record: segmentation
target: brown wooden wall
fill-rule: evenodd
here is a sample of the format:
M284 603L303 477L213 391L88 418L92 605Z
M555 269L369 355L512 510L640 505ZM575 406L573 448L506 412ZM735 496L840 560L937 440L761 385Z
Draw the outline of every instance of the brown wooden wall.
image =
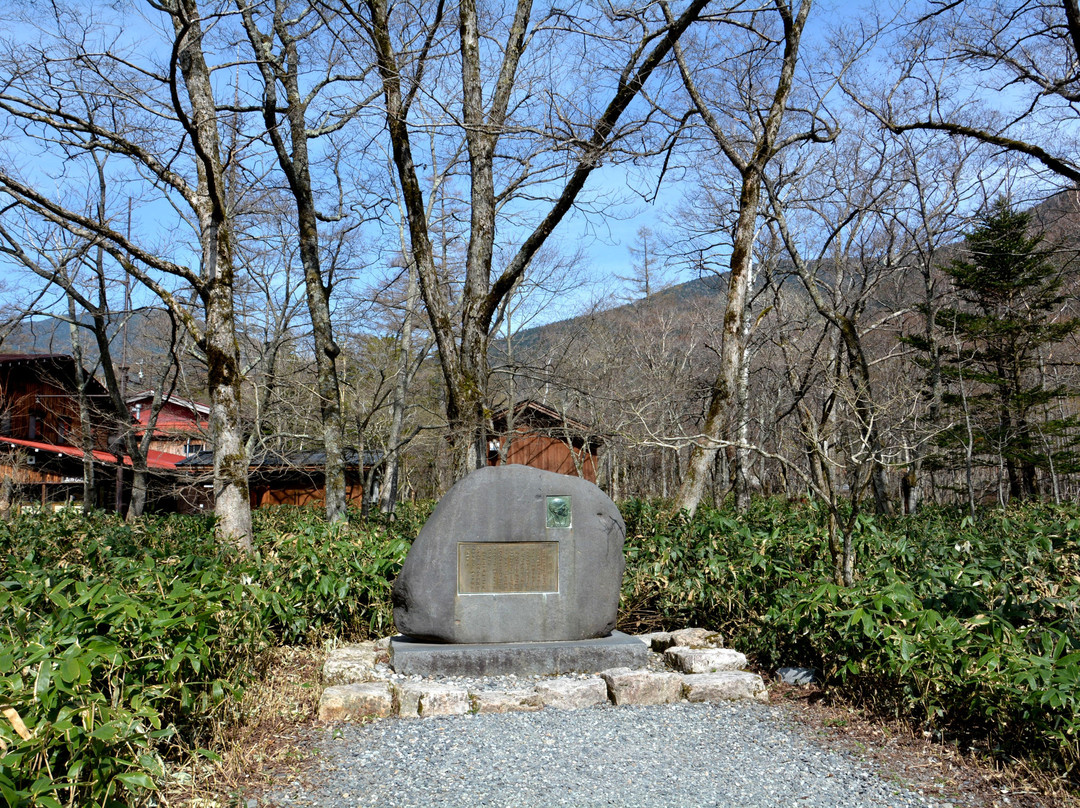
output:
M50 444L79 445L80 422L77 395L49 377L52 368L41 363L19 363L0 366L0 435ZM95 449L106 449L108 441L108 429L96 428L95 433ZM99 421L103 417L99 412L94 418Z
M179 438L166 440L154 438L151 441L148 448L152 451L156 451L180 456L184 456L190 440L186 438Z
M10 477L12 482L17 485L42 483L53 484L69 482L69 478L53 470L40 469L35 466L28 466L23 463L13 465L0 459L0 478Z
M251 492L251 506L255 508L282 505L304 506L309 505L322 505L325 500L325 488L316 486L272 487L265 485L252 485ZM362 505L363 495L363 486L358 483L348 483L346 490L348 500L358 506Z
M577 455L582 465L582 477L595 484L597 466L595 454L578 449L573 449L565 442L548 436L535 434L518 434L513 437L506 459L506 464L519 464L572 476L578 476L571 450Z

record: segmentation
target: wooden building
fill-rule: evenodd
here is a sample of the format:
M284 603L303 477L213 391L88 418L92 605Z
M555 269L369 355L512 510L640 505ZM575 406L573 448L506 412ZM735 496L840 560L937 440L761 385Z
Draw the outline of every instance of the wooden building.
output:
M162 394L150 444L152 450L184 456L196 454L205 450L208 444L210 408L206 405L174 395ZM156 392L152 390L146 390L127 397L126 402L134 420L138 424L137 433L140 439L149 425Z
M252 458L249 467L249 494L251 508L270 507L280 505L307 506L322 505L325 501L325 453L321 451L267 454ZM359 507L364 500L364 481L381 458L377 453L365 452L362 469L357 451L350 450L345 453L346 494L349 501ZM203 451L189 456L178 464L179 468L190 472L197 478L208 479L213 467L213 452ZM212 491L206 483L193 482L184 497L188 510L205 510L213 507Z
M532 401L525 401L494 414L489 442L489 465L520 464L568 475L581 477L595 484L597 478L598 454L601 439L590 431L587 426L545 405Z
M92 449L87 453L82 448L82 422L80 416L77 369L72 357L60 354L0 354L0 477L9 480L17 500L47 506L82 500L85 461L89 460L94 469L96 506L104 508L115 507L118 481L122 502L130 490L132 465L130 457L115 452L120 425L109 403L107 390L91 376L85 381ZM175 472L180 456L153 451L148 454L148 466L154 474Z
M75 363L70 356L59 354L0 354L0 435L46 444L79 445L80 422ZM107 449L108 431L104 427L108 414L107 391L95 380L89 379L87 395L91 407L95 449Z
M73 358L60 354L0 354L0 479L10 480L17 501L56 506L83 499L84 460L93 463L96 507L111 509L127 501L132 479L132 460L120 452L122 431L132 428L140 439L150 427L150 414L156 393L147 390L126 398L130 419L119 419L112 409L106 389L90 376L87 381L93 447L88 455L80 448L82 429L79 415L78 378ZM152 485L149 507L160 510L200 511L213 508L213 452L208 446L209 407L180 397L166 396L161 404L147 455ZM325 500L324 452L301 452L284 455L266 455L252 459L249 474L252 507L319 504ZM364 483L381 458L368 451L361 462L355 451L346 455L347 496L359 506L364 498Z

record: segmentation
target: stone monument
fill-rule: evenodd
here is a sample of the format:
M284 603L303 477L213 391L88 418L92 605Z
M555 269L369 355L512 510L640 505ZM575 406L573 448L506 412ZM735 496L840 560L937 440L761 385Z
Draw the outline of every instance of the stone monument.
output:
M392 592L395 622L402 635L390 643L393 665L398 673L446 674L556 673L643 664L649 651L643 642L614 631L624 566L623 545L626 527L615 505L598 487L582 479L517 465L479 469L457 483L438 505L411 548Z

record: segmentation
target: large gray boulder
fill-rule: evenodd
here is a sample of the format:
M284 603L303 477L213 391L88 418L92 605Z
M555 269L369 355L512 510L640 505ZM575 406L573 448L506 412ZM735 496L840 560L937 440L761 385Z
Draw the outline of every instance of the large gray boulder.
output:
M479 469L461 480L442 498L411 548L393 590L394 618L399 631L418 640L452 643L492 643L573 641L607 636L615 627L624 564L623 547L625 525L615 505L597 486L582 479L517 465Z

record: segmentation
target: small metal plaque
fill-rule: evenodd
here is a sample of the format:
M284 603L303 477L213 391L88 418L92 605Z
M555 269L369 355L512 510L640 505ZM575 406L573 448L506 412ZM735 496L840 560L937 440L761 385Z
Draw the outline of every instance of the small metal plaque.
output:
M547 496L546 501L546 528L570 528L572 524L572 503L570 495L564 496Z
M521 593L554 593L559 591L558 542L458 542L458 594Z

